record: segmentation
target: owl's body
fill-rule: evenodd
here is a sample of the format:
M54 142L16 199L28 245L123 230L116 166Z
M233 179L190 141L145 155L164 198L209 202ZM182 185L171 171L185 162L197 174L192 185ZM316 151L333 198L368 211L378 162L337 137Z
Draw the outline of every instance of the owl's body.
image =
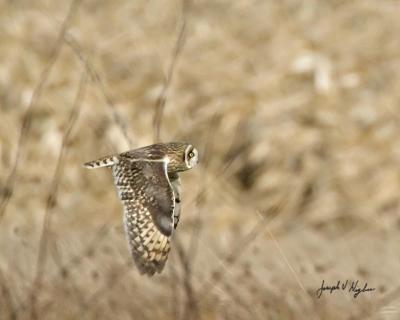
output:
M133 150L116 155L109 156L84 164L88 168L111 167L116 187L124 208L124 225L127 238L133 258L140 272L151 276L156 272L161 272L166 262L170 248L170 238L179 221L180 215L180 181L178 173L193 168L198 162L198 151L188 143L172 142L174 143L156 144Z

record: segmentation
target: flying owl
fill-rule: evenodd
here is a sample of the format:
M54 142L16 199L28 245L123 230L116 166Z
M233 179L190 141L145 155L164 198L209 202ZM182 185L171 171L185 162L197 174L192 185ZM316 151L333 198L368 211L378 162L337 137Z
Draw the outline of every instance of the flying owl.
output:
M173 231L179 223L181 204L179 172L189 170L198 164L198 152L191 144L180 142L155 144L115 155L108 156L83 164L87 168L111 167L119 198L123 202L124 214L124 227L129 246L133 259L141 274L153 275L162 271L166 262L170 248L170 241Z

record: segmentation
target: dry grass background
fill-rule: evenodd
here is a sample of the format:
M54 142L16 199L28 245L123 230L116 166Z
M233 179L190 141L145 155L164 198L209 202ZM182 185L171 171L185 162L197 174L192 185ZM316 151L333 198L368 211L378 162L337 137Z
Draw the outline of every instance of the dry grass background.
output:
M400 2L387 0L329 1L191 1L184 6L180 1L73 1L1 1L0 6L0 319L399 319L400 294L400 247L399 243L400 145L399 107L400 101ZM183 174L183 215L166 269L161 275L151 278L140 277L130 260L121 225L121 209L108 170L85 171L80 164L99 156L153 143L159 125L161 141L188 140L198 147L203 158L200 167ZM377 289L353 299L347 292L339 292L316 299L315 292L323 280L329 283L354 278Z

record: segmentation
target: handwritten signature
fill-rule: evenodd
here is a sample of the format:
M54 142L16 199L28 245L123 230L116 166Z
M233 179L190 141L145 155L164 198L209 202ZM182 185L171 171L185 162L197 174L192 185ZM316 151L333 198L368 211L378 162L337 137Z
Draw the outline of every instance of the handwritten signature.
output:
M325 280L323 280L321 286L321 287L316 290L316 294L317 298L321 297L323 292L328 291L331 295L334 291L339 290L343 290L341 291L349 290L347 291L353 294L353 298L357 298L360 294L366 292L373 291L377 288L368 288L368 283L366 282L363 287L359 286L359 282L358 280L354 281L351 281L347 280L343 282L340 280L337 281L336 285L325 285Z

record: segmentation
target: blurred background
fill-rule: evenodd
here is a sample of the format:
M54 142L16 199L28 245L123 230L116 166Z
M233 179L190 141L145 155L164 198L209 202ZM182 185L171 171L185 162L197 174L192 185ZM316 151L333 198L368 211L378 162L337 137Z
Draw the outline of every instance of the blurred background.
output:
M399 115L400 93L400 2L387 0L271 1L114 1L12 1L0 0L0 319L400 319L400 216L400 138ZM164 273L150 278L140 276L131 261L122 229L122 210L108 169L85 170L81 164L99 157L162 141L186 140L200 149L201 165L181 175L183 187L183 211ZM366 283L376 291L361 293L356 299L348 291L325 292L319 300L315 295L323 280L333 286L340 280L358 280L361 288Z

